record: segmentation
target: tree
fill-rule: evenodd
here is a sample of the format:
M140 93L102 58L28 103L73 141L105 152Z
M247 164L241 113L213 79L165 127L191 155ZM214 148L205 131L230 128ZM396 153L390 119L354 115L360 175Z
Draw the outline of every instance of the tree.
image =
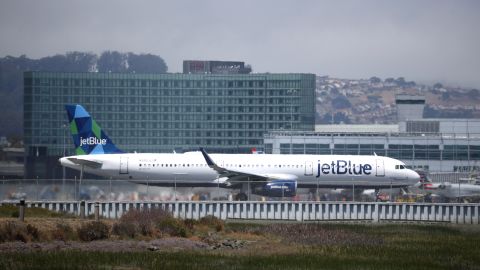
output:
M480 94L480 91L477 89L471 89L468 93L469 98L472 99L478 99Z
M393 78L387 78L386 77L385 82L391 84L395 82L395 79Z
M396 80L396 84L400 86L404 86L405 85L405 81L404 77L398 77Z
M433 88L436 90L443 88L443 85L440 83L438 82L434 84Z
M405 86L408 87L415 87L416 85L417 84L413 81L409 81L405 83Z
M344 96L342 95L340 95L338 96L332 100L332 105L334 108L335 109L342 109L351 108L351 104L349 100Z
M369 79L371 84L380 83L382 80L381 79L375 76L374 76Z
M129 72L142 73L167 73L167 66L164 61L161 57L150 54L143 54L137 55L129 52L128 57L128 65L129 63L128 70Z
M127 72L126 59L125 55L122 54L116 51L106 51L101 54L101 55L97 62L97 67L99 72L108 72L123 73Z

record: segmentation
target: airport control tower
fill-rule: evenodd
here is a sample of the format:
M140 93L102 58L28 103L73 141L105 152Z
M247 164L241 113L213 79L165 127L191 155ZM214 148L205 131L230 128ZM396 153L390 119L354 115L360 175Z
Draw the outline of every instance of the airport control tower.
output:
M398 94L395 99L397 108L397 121L399 122L409 120L417 120L423 118L423 114L425 103L425 96L414 95Z

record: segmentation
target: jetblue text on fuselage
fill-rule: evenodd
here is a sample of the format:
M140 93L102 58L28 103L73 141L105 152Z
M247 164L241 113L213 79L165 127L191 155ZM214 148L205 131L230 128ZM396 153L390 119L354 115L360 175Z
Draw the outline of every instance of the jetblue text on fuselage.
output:
M87 138L80 138L80 146L87 145L96 145L100 144L102 145L106 145L107 141L106 139L99 139L95 137L91 137Z
M322 175L336 174L341 175L370 175L372 172L372 165L368 164L356 164L349 160L348 161L344 160L337 160L330 163L321 163L321 161L318 161L318 168L316 177L320 177Z

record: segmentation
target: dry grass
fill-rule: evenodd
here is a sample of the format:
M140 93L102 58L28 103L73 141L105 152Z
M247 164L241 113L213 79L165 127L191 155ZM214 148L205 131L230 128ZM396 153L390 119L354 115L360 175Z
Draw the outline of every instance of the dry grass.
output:
M225 223L210 217L200 221L174 219L169 213L160 212L135 212L118 221L104 220L106 227L111 228L120 224L137 224L135 228L145 227L154 231L151 236L142 236L139 228L133 241L130 235L123 236L131 240L82 242L72 241L78 239L77 230L92 221L68 218L27 218L24 224L12 218L0 218L0 226L8 226L0 235L27 242L9 242L1 244L0 269L36 268L40 269L57 268L68 268L73 265L87 269L123 269L240 269L422 269L479 269L480 261L480 227L473 226L392 224L370 224L356 225L352 224L292 223L259 224L253 223ZM210 243L215 244L228 239L240 240L247 243L244 247L237 249L227 249L209 250ZM171 228L185 228L192 234L189 239L169 237L155 240L156 237L164 237L168 234L176 234ZM49 252L25 252L25 250L43 250L36 247L44 245L50 246ZM143 237L139 242L137 233ZM44 242L57 239L62 241ZM119 236L110 236L111 240ZM152 249L152 245L158 245Z

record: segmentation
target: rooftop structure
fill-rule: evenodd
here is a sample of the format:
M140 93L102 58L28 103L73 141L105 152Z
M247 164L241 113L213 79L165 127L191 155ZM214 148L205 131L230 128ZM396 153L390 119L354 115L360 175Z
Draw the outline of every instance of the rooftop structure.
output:
M425 97L416 95L408 95L400 94L402 95L397 95L395 100L397 108L397 121L401 121L421 119L423 118L423 114L425 103Z
M248 74L251 72L251 68L249 66L245 66L244 62L234 61L214 61L192 60L185 60L183 63L183 73L186 74Z

